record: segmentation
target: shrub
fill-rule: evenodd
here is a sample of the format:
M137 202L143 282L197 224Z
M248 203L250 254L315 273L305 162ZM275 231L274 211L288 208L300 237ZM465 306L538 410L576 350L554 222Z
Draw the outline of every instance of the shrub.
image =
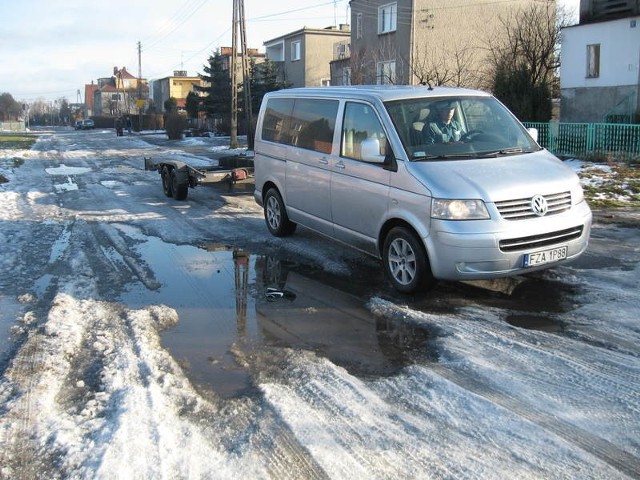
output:
M179 140L183 138L183 133L186 126L187 122L185 117L177 113L169 113L165 121L165 130L170 140Z

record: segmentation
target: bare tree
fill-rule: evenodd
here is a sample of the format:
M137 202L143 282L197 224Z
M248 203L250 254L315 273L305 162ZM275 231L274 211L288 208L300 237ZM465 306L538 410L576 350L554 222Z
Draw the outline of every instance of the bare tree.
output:
M514 71L525 66L530 74L532 84L538 85L543 84L550 85L560 65L559 49L561 29L569 24L569 16L566 11L561 8L557 9L555 0L540 0L526 7L512 11L507 15L500 17L503 34L486 40L489 53L489 61L493 75L500 68Z
M394 36L387 36L377 43L375 49L370 49L366 47L351 50L350 64L351 72L351 84L356 85L375 84L379 83L392 84L404 83L405 79L405 73L406 61L398 55ZM381 63L387 65L381 67L381 71L377 70Z
M438 86L444 85L462 87L477 87L477 80L475 71L472 66L474 54L470 46L458 45L452 50L443 40L441 44L431 43L428 47L420 49L411 65L411 72L418 83L423 85Z
M366 84L367 61L368 53L365 47L359 50L352 50L350 56L351 80L351 85L362 85Z
M538 121L548 121L551 115L551 100L557 84L557 74L560 64L559 49L561 29L569 23L569 17L563 9L556 11L555 0L541 0L525 7L511 12L500 18L503 34L487 40L489 55L489 73L487 77L492 82L488 86L521 120Z

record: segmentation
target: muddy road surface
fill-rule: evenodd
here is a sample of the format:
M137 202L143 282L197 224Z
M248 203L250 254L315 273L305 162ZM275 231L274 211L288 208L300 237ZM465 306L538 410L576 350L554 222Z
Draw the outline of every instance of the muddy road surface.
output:
M597 212L589 251L575 263L517 279L469 284L444 281L431 290L412 296L397 294L384 279L379 262L304 230L286 239L271 237L249 190L198 186L184 202L164 196L158 173L144 170L144 157L209 158L228 138L190 139L170 144L135 136L116 137L112 130L87 131L61 130L41 135L32 151L0 151L0 169L9 181L0 186L0 478L532 478L640 478L640 267L640 221L634 211Z

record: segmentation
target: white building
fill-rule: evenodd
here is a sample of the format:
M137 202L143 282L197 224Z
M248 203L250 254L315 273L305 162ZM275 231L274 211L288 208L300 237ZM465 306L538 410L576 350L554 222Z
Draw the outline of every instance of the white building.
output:
M640 15L610 20L590 19L593 23L585 23L565 28L562 33L561 66L560 72L561 84L561 122L613 122L632 123L640 111Z

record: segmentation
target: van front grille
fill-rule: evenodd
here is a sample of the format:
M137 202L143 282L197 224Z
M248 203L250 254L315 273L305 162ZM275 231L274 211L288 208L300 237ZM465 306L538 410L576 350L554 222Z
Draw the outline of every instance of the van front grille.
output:
M532 198L524 198L519 199L496 202L496 206L500 214L504 219L511 220L518 220L536 218L539 216L534 212L532 204ZM561 213L571 208L571 192L556 193L558 194L542 195L547 203L548 208L545 215L552 215Z
M508 252L523 250L527 250L564 243L579 238L582 234L583 230L583 226L578 226L572 228L559 231L551 232L544 234L524 237L504 240L500 241L499 246L501 251Z

